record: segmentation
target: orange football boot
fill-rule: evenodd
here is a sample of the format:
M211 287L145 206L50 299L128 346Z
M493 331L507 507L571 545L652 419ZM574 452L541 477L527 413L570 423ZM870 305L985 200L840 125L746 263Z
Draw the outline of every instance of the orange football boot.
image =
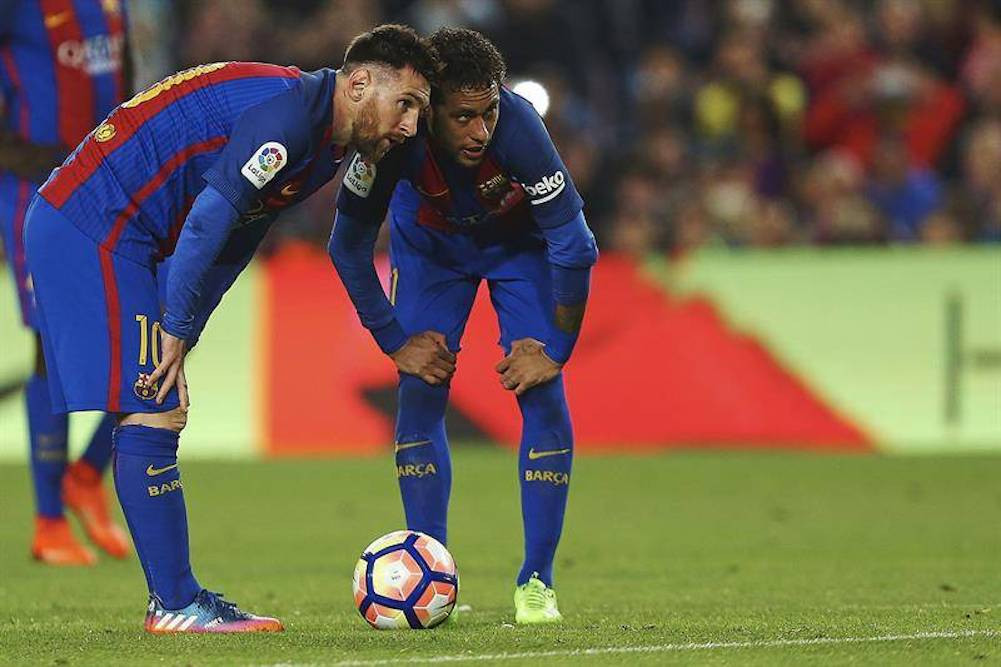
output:
M66 519L62 517L58 518L52 518L36 516L35 523L35 533L31 548L32 558L47 564L65 566L91 566L96 564L97 560L95 554L87 547L79 543L73 534Z
M62 483L63 500L67 507L73 511L82 524L90 540L109 555L115 558L125 558L130 550L129 541L125 531L111 520L100 472L82 459L67 467Z

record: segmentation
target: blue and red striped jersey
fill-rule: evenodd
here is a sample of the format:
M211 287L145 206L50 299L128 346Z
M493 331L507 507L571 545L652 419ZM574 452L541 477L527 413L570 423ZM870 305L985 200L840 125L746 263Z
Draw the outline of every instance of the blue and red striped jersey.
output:
M327 69L304 73L293 67L243 62L225 62L197 66L166 78L119 106L86 138L38 191L91 239L113 252L148 265L171 254L195 197L210 183L241 213L241 224L276 216L282 209L300 201L334 177L343 152L330 144L335 71Z

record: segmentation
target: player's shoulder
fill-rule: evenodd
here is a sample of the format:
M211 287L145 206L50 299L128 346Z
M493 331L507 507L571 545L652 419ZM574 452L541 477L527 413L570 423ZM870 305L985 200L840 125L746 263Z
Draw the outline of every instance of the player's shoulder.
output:
M256 62L230 61L203 65L177 73L172 79L186 79L206 75L207 85L215 87L219 94L240 106L253 107L265 102L275 105L296 108L303 106L308 94L323 86L323 76L313 72L303 72L298 67Z
M297 68L257 63L232 63L243 71L232 75L244 77L259 77L269 79L255 89L256 97L249 100L245 90L232 89L236 109L246 122L259 127L281 127L283 136L301 136L310 143L318 128L329 125L334 77L333 70L302 71ZM250 103L244 106L240 104L243 99Z
M502 163L521 163L526 161L533 162L539 158L541 153L556 152L543 120L530 101L506 88L501 88L500 111L494 142L494 151Z
M535 130L540 126L544 127L541 118L535 108L527 99L505 87L501 87L500 94L500 112L498 122L498 131L514 135L521 132Z

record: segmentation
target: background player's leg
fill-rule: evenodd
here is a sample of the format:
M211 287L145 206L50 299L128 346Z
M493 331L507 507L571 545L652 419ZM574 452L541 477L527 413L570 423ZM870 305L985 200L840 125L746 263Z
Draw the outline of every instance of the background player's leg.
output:
M62 494L62 483L67 467L68 415L64 413L54 414L40 342L38 343L37 362L35 371L26 384L25 391L28 417L31 469L37 511L31 549L34 558L44 563L60 565L92 565L97 562L94 553L78 541L65 518Z
M110 461L112 452L112 437L117 421L114 415L106 414L95 429L89 444L81 458L68 467L62 481L63 498L66 505L76 514L92 542L114 558L125 558L129 552L128 539L124 532L111 518L102 479Z
M92 469L102 474L106 471L110 462L112 453L112 434L117 421L113 415L106 414L95 429L88 445L81 457L80 461L84 462Z
M64 510L61 495L61 480L66 467L67 453L68 419L67 414L53 414L41 345L37 344L36 368L25 386L31 458L31 469L38 516L50 519L62 519Z
M24 247L23 232L29 200L34 186L14 180L10 174L0 174L0 219L0 230L14 285L17 291L21 317L24 326L35 331L35 363L25 387L25 403L29 434L30 463L38 527L46 521L62 520L63 506L60 494L60 484L67 457L67 415L54 414L46 374L46 365L38 330L35 300Z
M535 572L547 586L552 586L554 558L561 534L568 494L573 451L573 435L561 374L554 380L526 392L517 399L524 420L519 456L519 472L525 547L525 558L517 579L517 585L525 584Z

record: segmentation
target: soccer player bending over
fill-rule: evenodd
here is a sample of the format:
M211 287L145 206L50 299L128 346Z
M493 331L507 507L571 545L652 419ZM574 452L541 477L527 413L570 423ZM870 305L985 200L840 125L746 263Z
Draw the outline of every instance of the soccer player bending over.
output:
M415 139L374 166L362 155L355 156L342 183L329 253L365 325L400 370L399 409L395 434L397 471L408 526L445 542L451 468L444 418L454 357L416 375L402 362L428 347L439 346L455 355L480 282L486 280L499 321L504 357L497 367L502 385L515 393L524 422L518 462L526 555L514 589L517 623L558 622L561 618L553 588L553 562L562 527L571 470L573 439L561 370L570 356L580 329L588 294L590 269L599 254L582 212L583 203L540 118L528 101L502 87L506 66L496 48L482 35L472 30L443 28L429 38L442 66L433 87L430 115ZM388 205L390 211L392 282L388 300L372 267L373 246Z
M102 410L120 417L114 434L116 490L151 592L145 626L149 632L237 632L282 630L279 620L250 614L199 585L190 566L186 513L177 456L178 438L187 421L189 401L183 362L222 296L248 262L279 211L304 199L334 176L347 146L374 162L415 133L420 110L428 103L433 54L410 28L389 25L358 36L348 47L342 69L302 72L295 68L257 63L225 62L199 66L166 78L115 109L43 185L28 212L25 243L34 279L53 406L57 411ZM161 319L155 272L158 259L173 256ZM414 368L431 360L417 356Z

